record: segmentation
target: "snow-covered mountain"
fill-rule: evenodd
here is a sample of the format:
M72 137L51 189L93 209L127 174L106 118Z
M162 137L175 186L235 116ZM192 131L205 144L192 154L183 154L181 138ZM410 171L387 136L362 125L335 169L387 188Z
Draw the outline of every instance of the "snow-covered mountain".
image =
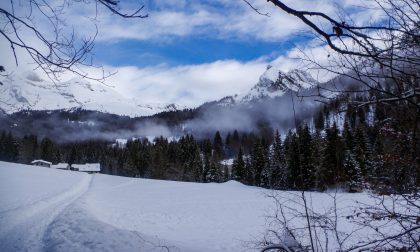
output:
M1 79L2 85L0 85L0 109L7 113L13 113L22 110L43 110L72 109L79 108L103 112L120 115L126 115L131 117L140 116L149 116L164 111L172 111L184 108L174 104L163 104L159 103L151 104L143 104L137 100L124 97L113 88L99 83L90 82L80 78L75 78L68 81L55 83L42 79L34 73L27 73L25 74L13 74Z
M258 83L242 98L241 102L245 103L254 100L262 99L268 97L272 98L279 97L289 90L298 91L302 89L308 89L317 85L318 83L309 73L298 69L294 69L286 73L282 72L279 68L275 67L269 65L266 70L261 76Z
M266 70L260 77L258 83L242 96L234 95L236 96L227 96L216 102L218 106L225 107L241 104L243 105L264 100L268 98L277 98L283 96L288 91L300 92L308 90L321 84L313 78L309 72L297 69L293 69L286 73L274 66L268 65Z
M231 131L235 130L246 131L258 128L261 123L270 124L279 129L288 129L294 127L295 117L300 121L310 123L323 104L319 100L325 98L326 102L341 93L339 90L345 90L354 86L350 81L343 78L336 78L320 84L307 73L300 70L293 70L286 73L275 67L268 67L254 87L243 95L228 96L216 101L208 102L196 108L183 111L176 111L179 107L173 104L154 104L143 105L132 99L125 98L112 88L99 84L93 84L83 80L74 79L70 81L56 84L44 81L33 75L21 75L12 79L0 80L5 84L0 89L0 129L12 129L16 134L21 135L32 133L42 137L46 136L63 141L68 141L78 134L81 140L90 138L107 139L140 137L165 135L179 136L187 132L199 136L204 136L217 130L222 131ZM133 117L143 115L151 115L162 111L175 111L148 117ZM19 113L12 113L21 109L33 110ZM292 100L298 94L301 98ZM10 114L6 116L1 109ZM131 118L119 115L129 115Z
M97 83L88 81L81 78L75 78L68 81L55 83L41 78L33 72L22 74L13 74L6 77L1 77L0 94L0 109L8 114L23 110L44 110L75 109L79 108L83 109L133 117L140 116L148 116L165 111L174 111L186 108L175 104L164 104L160 103L148 104L144 104L137 100L125 97L112 87ZM223 107L228 107L240 104L248 104L268 98L274 98L283 96L288 90L295 91L305 90L317 85L318 83L310 74L304 71L295 69L286 73L281 71L279 68L269 65L266 70L261 76L258 82L250 91L243 95L227 96L213 103Z

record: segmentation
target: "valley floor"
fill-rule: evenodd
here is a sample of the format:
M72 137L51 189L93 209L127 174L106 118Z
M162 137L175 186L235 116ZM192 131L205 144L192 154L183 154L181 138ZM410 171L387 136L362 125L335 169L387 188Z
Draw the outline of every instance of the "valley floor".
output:
M0 162L0 251L191 251L257 251L251 248L251 242L260 239L266 228L266 217L273 209L273 200L266 196L273 191L247 186L233 181L221 184L204 184L119 177L99 174L93 175L77 172L56 170L12 163ZM368 194L354 194L338 193L339 209L350 209L356 200L369 201ZM317 209L327 209L333 201L329 194L309 193L310 205ZM280 192L290 200L290 195L300 195L292 192ZM343 217L341 223L346 230L351 229Z

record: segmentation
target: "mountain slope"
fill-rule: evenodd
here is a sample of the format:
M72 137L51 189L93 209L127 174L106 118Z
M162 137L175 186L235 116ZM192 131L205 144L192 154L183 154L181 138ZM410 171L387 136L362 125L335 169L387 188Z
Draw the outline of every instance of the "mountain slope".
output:
M34 73L27 73L22 75L15 74L1 79L3 85L0 86L0 108L7 113L13 113L22 110L43 110L70 109L79 108L133 117L138 116L149 116L164 111L172 111L180 108L174 104L141 104L137 100L126 98L111 87L96 83L91 83L83 79L77 78L68 81L55 83L42 79Z

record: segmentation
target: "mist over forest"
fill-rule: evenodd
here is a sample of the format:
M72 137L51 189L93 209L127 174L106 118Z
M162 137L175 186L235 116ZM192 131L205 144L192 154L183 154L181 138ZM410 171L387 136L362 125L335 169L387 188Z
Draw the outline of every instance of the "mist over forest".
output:
M155 116L134 118L109 114L93 111L74 110L70 111L63 110L55 111L24 111L8 115L1 115L0 128L8 129L16 134L21 135L30 133L37 134L41 137L48 137L60 142L94 139L112 140L117 138L148 137L152 136L177 137L187 134L192 134L198 137L210 135L217 131L226 132L236 130L247 132L258 131L258 127L269 126L284 132L293 127L295 117L289 94L281 99L272 100L246 105L234 105L226 107L215 104L206 104L196 109L189 109L182 111L164 112ZM296 120L300 121L304 120L311 123L313 113L320 108L320 105L304 99L295 101Z

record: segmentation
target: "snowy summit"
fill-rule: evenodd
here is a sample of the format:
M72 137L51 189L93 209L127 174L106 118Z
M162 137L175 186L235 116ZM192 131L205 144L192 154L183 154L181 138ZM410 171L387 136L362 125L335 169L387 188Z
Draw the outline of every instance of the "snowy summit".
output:
M44 110L77 109L77 108L133 117L142 116L149 116L164 111L173 111L184 108L172 103L164 104L142 104L140 100L127 98L121 94L112 87L90 81L80 78L75 78L67 81L54 83L51 81L43 79L33 72L27 72L23 74L11 74L0 78L0 81L4 84L0 86L0 108L7 113L13 113L22 110Z
M270 65L268 65L266 70L261 76L258 83L242 98L242 102L248 102L254 100L262 99L268 97L272 98L279 97L283 95L289 90L294 91L298 91L302 89L309 89L317 85L318 83L308 72L296 69L290 70L289 72L285 73L278 68Z

